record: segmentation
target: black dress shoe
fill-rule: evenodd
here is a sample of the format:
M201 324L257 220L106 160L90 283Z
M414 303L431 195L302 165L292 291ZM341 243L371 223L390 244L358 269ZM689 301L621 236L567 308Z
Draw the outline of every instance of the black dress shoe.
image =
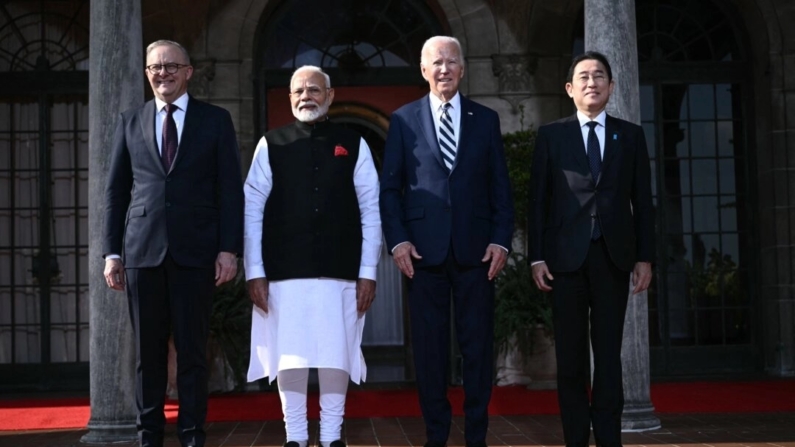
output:
M483 442L472 443L470 444L466 444L466 447L487 447L487 445L484 440Z
M284 447L300 447L300 445L298 442L294 441L288 441L290 442L285 442Z
M430 441L429 441L424 444L424 447L447 447L446 444L447 443L441 443Z
M346 445L343 441L339 440L335 440L329 444L329 447L346 447Z

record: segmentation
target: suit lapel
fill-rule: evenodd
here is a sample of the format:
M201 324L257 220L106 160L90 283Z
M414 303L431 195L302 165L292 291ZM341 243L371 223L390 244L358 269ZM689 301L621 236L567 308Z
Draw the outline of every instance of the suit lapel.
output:
M156 165L160 168L161 172L165 173L161 159L156 138L155 128L156 124L155 115L157 113L155 100L151 100L145 104L141 110L139 119L142 133L147 147L147 151L152 157Z
M575 113L565 124L565 132L570 142L564 146L570 151L569 156L575 160L579 167L579 172L590 173L590 169L585 146L582 135L582 131Z
M190 141L192 136L196 134L200 126L204 112L203 104L189 96L188 104L185 116L184 126L176 154L171 168L172 172L187 154L187 151L182 149L184 148L190 147L191 142Z
M427 95L424 100L419 102L419 108L416 112L416 114L419 126L425 136L427 144L437 161L443 168L447 169L443 161L436 134L434 119L431 113L429 102L430 100Z
M454 170L458 164L461 156L464 150L465 142L470 140L469 136L475 124L475 117L470 103L472 102L459 93L460 97L460 126L458 130L457 152L452 169Z
M617 120L608 115L606 119L605 138L605 148L601 172L605 173L611 162L613 162L619 152L619 143L621 137ZM600 179L603 177L600 173Z

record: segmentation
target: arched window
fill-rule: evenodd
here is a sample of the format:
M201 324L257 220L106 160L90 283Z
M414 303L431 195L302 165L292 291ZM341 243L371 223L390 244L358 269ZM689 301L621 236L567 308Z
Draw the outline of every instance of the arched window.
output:
M78 377L87 387L88 367L88 236L87 232L88 170L88 33L89 0L27 1L0 2L0 266L0 382L12 386L52 386L46 364L56 363L66 377ZM60 380L56 386L75 386Z
M753 247L751 202L752 152L749 148L748 104L752 103L750 75L742 31L736 14L726 2L707 0L636 0L641 117L652 163L652 182L657 218L658 252L654 278L649 294L649 332L652 373L656 375L695 374L754 370L759 368L754 315L754 267L757 254ZM574 55L583 52L583 37L580 30L574 41Z
M750 229L753 217L749 210L751 165L745 103L749 103L748 67L740 43L741 32L733 25L731 11L724 11L713 1L642 0L637 2L639 64L641 77L641 120L649 143L655 177L654 188L660 238L657 279L650 300L650 341L658 357L656 372L666 374L756 369L756 347L753 335L753 268L755 255L752 249Z

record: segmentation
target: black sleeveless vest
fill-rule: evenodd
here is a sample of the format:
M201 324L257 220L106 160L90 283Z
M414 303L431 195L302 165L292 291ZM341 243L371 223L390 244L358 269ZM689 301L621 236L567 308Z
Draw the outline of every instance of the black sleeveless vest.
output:
M272 174L272 189L265 205L262 242L264 267L269 280L328 277L349 280L358 280L361 253L362 235L360 211L353 181L354 170L359 154L360 135L326 120L312 125L298 121L267 133L268 151Z

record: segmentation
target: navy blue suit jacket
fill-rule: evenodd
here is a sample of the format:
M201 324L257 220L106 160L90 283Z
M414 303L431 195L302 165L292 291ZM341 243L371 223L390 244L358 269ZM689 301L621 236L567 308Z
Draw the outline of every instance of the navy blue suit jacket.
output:
M451 246L458 264L480 266L488 244L494 243L510 249L514 225L513 204L498 115L492 110L461 96L461 116L457 154L452 170L448 171L442 160L434 120L430 108L430 100L427 96L402 107L392 114L385 150L381 181L380 206L383 228L389 249L402 242L409 241L415 246L422 259L414 263L418 266L440 265L444 261Z

